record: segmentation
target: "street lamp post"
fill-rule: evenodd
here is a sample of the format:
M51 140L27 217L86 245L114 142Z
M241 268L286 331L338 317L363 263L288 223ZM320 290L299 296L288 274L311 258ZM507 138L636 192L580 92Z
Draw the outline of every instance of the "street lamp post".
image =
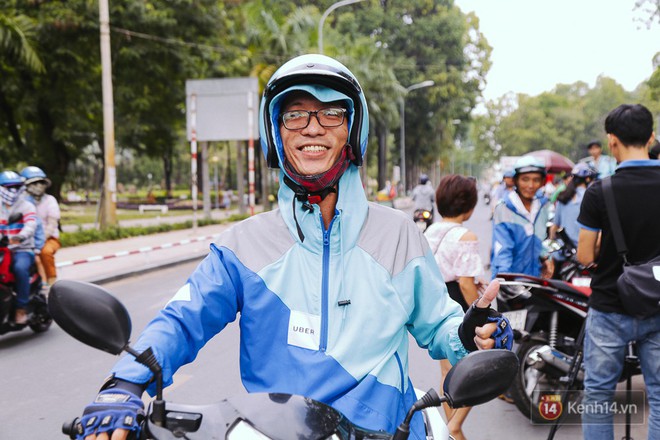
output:
M400 164L402 188L404 195L406 191L406 177L405 154L405 99L407 94L412 91L418 89L433 86L435 81L427 80L422 82L414 84L406 88L405 92L400 101L400 117L401 121L400 126Z
M329 8L325 10L319 22L318 29L318 49L320 54L323 54L323 25L326 19L331 12L340 7L343 6L359 2L365 0L343 0L333 4Z

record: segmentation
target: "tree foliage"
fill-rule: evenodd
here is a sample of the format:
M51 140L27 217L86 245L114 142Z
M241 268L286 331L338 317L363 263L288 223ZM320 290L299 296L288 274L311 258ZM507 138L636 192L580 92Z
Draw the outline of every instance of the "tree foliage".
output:
M605 117L610 110L624 102L640 102L657 114L660 109L660 101L653 97L648 86L642 86L630 93L609 77L599 77L594 88L590 89L586 83L558 84L553 91L544 93L537 96L517 95L515 106L509 101L511 97L504 97L499 103L490 105L486 115L481 116L478 126L480 130L477 134L479 149L492 151L494 158L503 155L520 155L534 150L549 149L560 153L576 161L586 155L585 144L592 139L605 140L603 126Z
M242 1L193 0L111 0L110 13L116 139L118 151L130 150L134 157L146 156L161 160L167 177L172 173L172 164L185 148L184 127L185 79L255 75L263 86L275 69L291 56L317 51L319 16L335 1L325 0L314 7L303 1L258 0ZM465 127L488 69L490 48L478 30L478 18L462 14L451 0L417 0L398 2L372 0L340 8L329 15L324 27L326 53L335 56L357 73L369 98L373 137L372 148L386 158L387 148L400 123L398 105L406 86L428 79L435 80L436 87L407 95L407 156L411 164L422 164L453 146L457 128ZM30 163L44 168L54 183L54 191L57 195L73 164L86 159L91 152L102 160L101 72L99 46L98 3L92 0L0 0L0 111L5 122L0 128L0 149L6 166L19 168ZM398 160L379 161L379 168L387 168ZM450 122L458 119L466 123L459 126Z

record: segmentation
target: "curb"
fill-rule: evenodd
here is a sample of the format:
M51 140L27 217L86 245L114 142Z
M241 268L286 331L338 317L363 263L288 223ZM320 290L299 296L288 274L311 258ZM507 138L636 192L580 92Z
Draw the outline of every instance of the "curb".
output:
M190 256L178 258L159 263L155 263L151 265L137 269L121 273L106 276L92 279L87 281L91 283L101 285L117 281L128 278L145 274L180 265L197 260L202 260L208 254L206 253L195 256Z
M185 239L177 242L162 244L164 245L141 247L141 248L128 251L122 251L103 256L95 256L80 260L60 262L56 263L56 268L61 268L91 262L96 262L113 258L117 258L132 255L151 252L156 250L165 249L207 240L216 238L220 235L219 233L206 236L202 236L191 239Z

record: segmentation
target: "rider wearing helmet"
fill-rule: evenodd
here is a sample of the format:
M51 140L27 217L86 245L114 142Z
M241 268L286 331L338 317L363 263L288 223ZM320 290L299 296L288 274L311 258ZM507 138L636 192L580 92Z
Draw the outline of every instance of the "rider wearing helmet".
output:
M598 178L599 172L589 164L585 163L578 163L573 168L570 174L571 178L565 190L560 193L557 197L557 201L555 215L553 219L553 224L550 230L550 238L555 238L556 231L560 228L564 228L569 238L573 241L573 245L577 246L579 231L577 220L583 196L589 184Z
M513 177L514 179L514 172L513 168L509 169L506 169L503 173L502 181L500 183L493 191L491 203L492 203L493 210L499 201L503 199L507 196L509 192L513 191L515 187Z
M511 192L496 205L493 216L493 241L491 265L493 279L500 273L514 272L537 276L550 277L554 271L553 263L542 250L542 242L546 237L546 226L549 216L550 205L547 199L538 193L545 182L546 172L545 165L537 159L531 156L522 156L516 163L514 167L514 177L515 191Z
M433 213L435 201L435 192L430 183L429 178L426 174L422 174L419 179L419 183L413 190L411 196L414 203L414 210L425 210Z
M52 285L56 280L57 275L54 255L61 246L59 239L59 232L60 210L59 205L55 197L45 192L51 184L50 180L42 169L35 166L28 166L22 170L20 174L25 180L27 199L35 205L37 214L41 220L44 230L44 236L45 242L41 248L38 256L37 261L43 265L43 271L42 278L48 285Z
M16 307L14 322L20 325L26 324L28 320L27 307L29 300L29 288L30 269L34 262L34 236L37 226L36 210L33 204L20 197L23 190L23 178L13 171L2 171L0 175L0 196L2 200L2 209L0 215L0 232L2 236L6 236L12 248L13 259L12 270L15 277Z
M415 225L395 210L367 201L358 168L366 151L369 118L366 100L358 81L347 68L332 58L320 55L302 55L284 64L267 83L261 103L259 120L262 148L270 167L280 169L279 209L253 216L223 233L185 284L144 331L134 347L139 352L150 346L163 368L163 383L170 385L177 368L194 359L199 349L241 313L241 378L248 392L276 392L304 395L333 406L358 425L392 433L405 416L405 411L416 399L407 371L408 332L436 358L449 358L453 363L468 353L468 349L495 347L493 339L474 337L474 313L464 316L460 306L450 299L426 240ZM141 390L155 391L150 371L127 356L113 367L113 376L95 402L86 408L82 421L83 436L118 428L137 429L134 424L125 425L125 411L141 412ZM412 438L425 439L421 415L413 417ZM477 305L487 308L498 290L495 282ZM485 335L493 335L494 323L484 325Z

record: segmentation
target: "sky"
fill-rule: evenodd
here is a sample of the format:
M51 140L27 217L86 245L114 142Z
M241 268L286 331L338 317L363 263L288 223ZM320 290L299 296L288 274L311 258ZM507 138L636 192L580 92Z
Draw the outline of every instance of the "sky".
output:
M493 49L491 55L492 66L486 77L487 83L484 93L485 100L494 100L509 92L522 93L534 96L553 89L557 84L571 84L577 81L583 81L593 88L599 75L612 78L630 92L653 74L653 56L660 51L660 24L655 24L648 30L646 23L647 16L641 11L634 11L635 0L454 0L464 13L474 11L480 20L479 27Z

